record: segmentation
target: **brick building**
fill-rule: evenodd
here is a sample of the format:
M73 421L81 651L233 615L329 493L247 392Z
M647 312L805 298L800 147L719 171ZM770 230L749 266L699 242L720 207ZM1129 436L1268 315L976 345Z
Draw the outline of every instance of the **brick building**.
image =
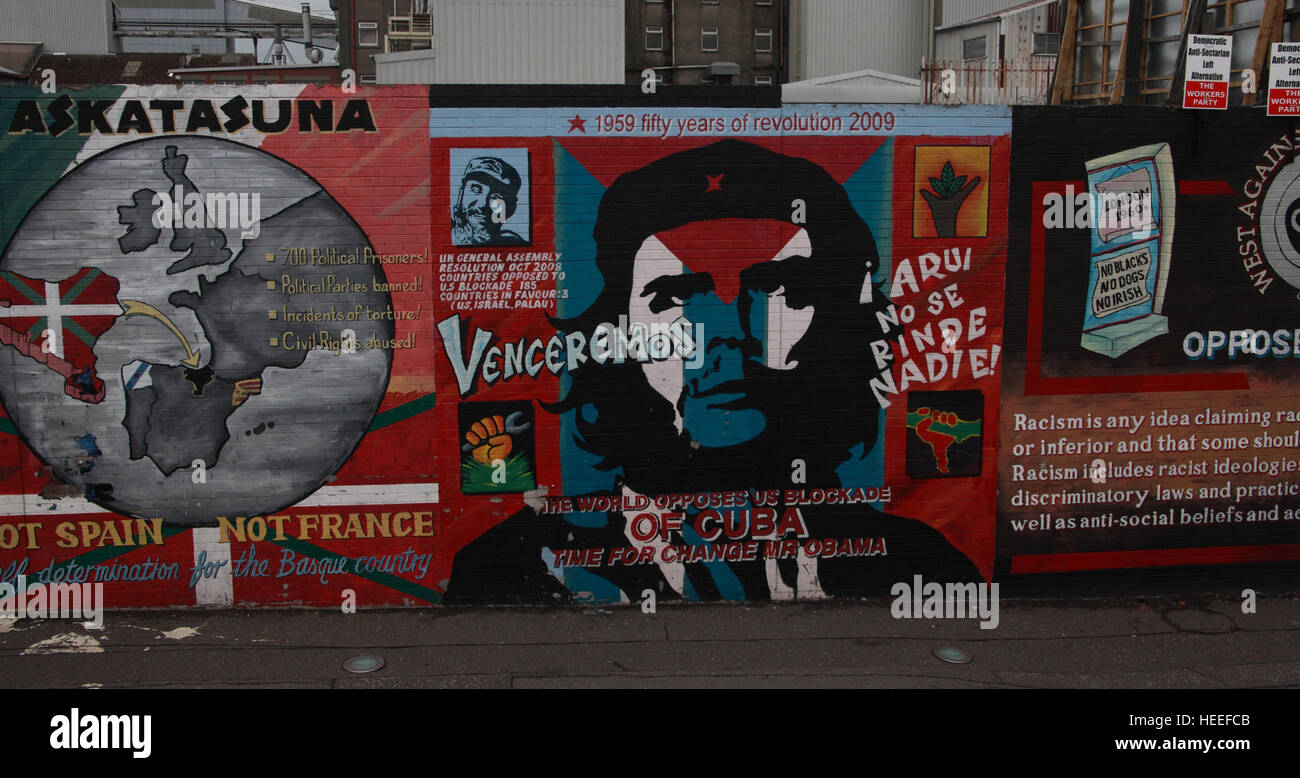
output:
M653 69L660 83L683 84L720 83L752 85L778 84L788 79L784 53L787 5L785 0L748 0L725 2L717 0L627 0L625 14L627 83L641 83L644 69Z
M331 0L330 5L336 14L339 26L339 60L341 68L353 68L363 83L374 83L376 74L376 65L370 55L375 54L426 50L432 48L433 30L430 0Z

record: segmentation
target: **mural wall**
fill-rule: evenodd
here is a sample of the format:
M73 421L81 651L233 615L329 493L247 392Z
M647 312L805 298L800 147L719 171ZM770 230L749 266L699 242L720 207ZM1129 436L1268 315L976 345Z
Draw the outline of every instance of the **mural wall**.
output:
M446 201L434 190L434 245L455 247L437 254L438 428L445 431L436 448L441 499L461 507L453 544L459 547L446 592L448 602L637 601L647 589L658 598L757 600L879 595L916 573L935 580L975 581L991 574L1005 227L1010 120L1002 110L971 111L959 127L940 111L864 105L747 109L431 109L433 182L448 184ZM498 226L475 186L500 199Z
M1151 110L1089 111L1026 109L1017 112L1012 173L1011 246L1007 282L1008 321L999 472L999 547L1011 574L1295 561L1300 533L1300 431L1295 384L1300 346L1296 315L1300 242L1297 138L1290 123L1243 110L1217 114Z
M108 606L253 603L340 604L340 589L350 588L361 602L396 603L438 599L430 571L437 489L427 448L412 445L433 438L433 343L418 311L429 308L427 92L417 89L352 94L308 87L173 89L122 87L51 95L31 89L6 90L0 103L5 194L0 242L0 395L7 417L0 437L0 572L6 580L103 582Z
M0 402L0 581L104 582L108 607L244 604L360 605L637 602L649 589L660 600L795 600L886 595L897 581L973 582L1042 574L1296 559L1298 427L1290 381L1300 334L1289 317L1300 281L1300 240L1289 128L1245 111L1207 119L1177 112L1048 111L848 105L651 105L616 89L548 107L448 100L417 87L360 89L280 87L104 88L53 95L22 87L0 91Z

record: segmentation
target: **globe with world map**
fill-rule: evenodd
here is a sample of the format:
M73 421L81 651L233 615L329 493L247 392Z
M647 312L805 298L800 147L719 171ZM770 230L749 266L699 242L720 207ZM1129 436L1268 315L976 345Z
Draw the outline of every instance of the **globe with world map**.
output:
M382 267L372 262L366 235L334 199L301 170L256 148L211 137L177 136L128 142L91 157L67 172L29 211L0 257L0 400L21 437L56 479L105 509L180 526L214 524L218 517L266 515L298 502L325 484L349 458L370 425L388 384L392 352L366 344L393 340L393 321L356 312L391 310Z

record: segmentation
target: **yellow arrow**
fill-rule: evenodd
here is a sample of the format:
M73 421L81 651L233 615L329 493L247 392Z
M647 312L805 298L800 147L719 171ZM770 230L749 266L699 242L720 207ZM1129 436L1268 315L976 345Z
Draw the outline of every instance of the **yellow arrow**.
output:
M192 351L185 337L170 319L153 306L139 301L129 300L120 300L120 304L124 307L124 317L140 315L155 319L163 324L179 339L186 351L187 357L181 363L193 368L198 368L200 356L198 352Z

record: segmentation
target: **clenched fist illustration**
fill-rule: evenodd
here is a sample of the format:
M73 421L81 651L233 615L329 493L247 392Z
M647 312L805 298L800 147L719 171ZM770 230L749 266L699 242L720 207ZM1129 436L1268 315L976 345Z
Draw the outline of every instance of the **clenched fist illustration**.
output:
M499 459L503 459L512 451L512 438L507 432L505 419L499 415L492 415L474 423L465 434L474 459L480 463L487 464Z

